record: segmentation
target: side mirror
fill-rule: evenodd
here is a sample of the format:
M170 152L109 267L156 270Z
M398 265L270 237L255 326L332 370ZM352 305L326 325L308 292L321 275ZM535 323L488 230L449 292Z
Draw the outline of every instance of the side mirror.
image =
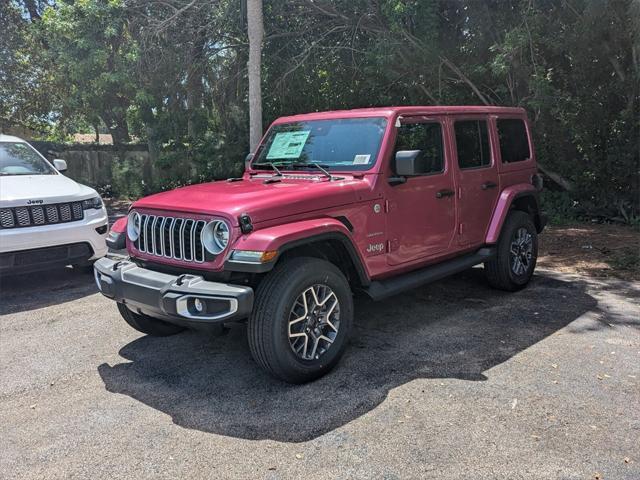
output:
M245 170L249 168L251 162L254 156L254 153L249 153L245 158Z
M422 150L404 150L396 152L395 161L395 171L397 176L413 176L417 175L419 171L417 163L417 160Z
M67 164L65 160L61 159L54 159L53 162L54 167L60 172L63 172L67 170Z

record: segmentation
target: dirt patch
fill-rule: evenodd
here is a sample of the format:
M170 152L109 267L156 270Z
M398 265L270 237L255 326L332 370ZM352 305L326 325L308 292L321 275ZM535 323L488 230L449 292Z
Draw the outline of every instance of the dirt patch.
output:
M616 277L628 280L640 280L640 232L634 228L618 225L580 223L567 226L548 226L540 237L540 244L538 266L551 269L556 271L589 275L595 277Z

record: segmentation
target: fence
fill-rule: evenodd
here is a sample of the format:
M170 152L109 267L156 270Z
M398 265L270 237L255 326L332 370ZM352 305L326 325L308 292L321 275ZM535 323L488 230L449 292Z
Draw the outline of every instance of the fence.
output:
M81 183L96 187L102 187L106 185L114 185L114 169L123 163L131 165L141 179L148 184L153 183L153 168L148 149L143 145L128 145L116 147L111 145L71 144L70 145L47 142L32 141L32 145L49 160L56 158L64 159L67 163L68 169L65 175Z
M192 181L196 177L197 169L187 155L176 154L171 157L170 161L164 160L152 159L146 145L123 145L119 146L87 144L64 144L33 141L32 145L48 159L60 158L67 162L68 169L65 175L79 182L95 188L105 195L135 198L152 192L176 187Z

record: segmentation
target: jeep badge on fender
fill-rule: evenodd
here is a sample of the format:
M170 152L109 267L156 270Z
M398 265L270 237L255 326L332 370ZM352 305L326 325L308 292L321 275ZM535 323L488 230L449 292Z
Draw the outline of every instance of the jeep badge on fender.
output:
M482 263L490 286L513 292L526 286L534 272L538 250L538 235L546 225L537 200L541 182L531 181L538 177L530 127L523 109L502 107L421 107L415 106L312 113L276 119L254 153L248 157L243 177L185 187L143 198L133 204L126 219L115 224L108 238L115 245L127 245L128 260L100 259L95 265L95 279L102 293L115 301L124 320L139 332L160 336L175 334L184 329L213 330L231 322L246 322L250 348L255 361L270 374L291 383L305 383L326 374L337 364L347 346L354 316L353 292L363 292L378 301Z

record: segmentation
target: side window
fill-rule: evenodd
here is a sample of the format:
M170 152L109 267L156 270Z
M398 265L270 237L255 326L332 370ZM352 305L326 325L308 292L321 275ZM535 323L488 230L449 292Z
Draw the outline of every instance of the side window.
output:
M421 152L417 160L418 170L420 174L425 175L444 172L444 159L442 133L441 123L435 122L427 122L425 123L410 123L401 125L398 129L395 152L403 150L420 150Z
M464 121L456 121L454 125L458 158L458 162L460 169L476 168L490 165L491 161L489 141L488 137L487 122L483 120L466 120Z
M523 120L517 119L497 119L497 127L500 145L501 157L503 163L510 163L528 160L530 157L530 149L525 124Z

